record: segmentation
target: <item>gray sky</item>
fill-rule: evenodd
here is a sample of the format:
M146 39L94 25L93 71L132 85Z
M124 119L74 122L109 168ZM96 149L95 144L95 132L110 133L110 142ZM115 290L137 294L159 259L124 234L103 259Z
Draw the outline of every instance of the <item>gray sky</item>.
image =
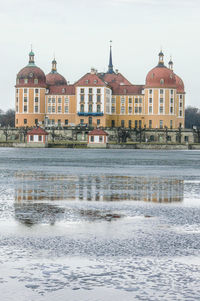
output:
M58 70L71 84L95 66L99 71L107 71L109 51L109 40L113 40L113 65L134 84L144 84L147 72L157 64L159 51L161 46L165 55L165 63L167 64L171 54L174 62L174 71L183 79L186 89L186 105L192 105L200 108L199 90L200 54L200 0L92 0L5 0L0 0L1 7L0 12L0 46L1 68L0 76L1 92L0 109L14 108L14 88L17 72L27 64L31 43L35 53L36 64L47 74L50 70L54 51L58 65Z

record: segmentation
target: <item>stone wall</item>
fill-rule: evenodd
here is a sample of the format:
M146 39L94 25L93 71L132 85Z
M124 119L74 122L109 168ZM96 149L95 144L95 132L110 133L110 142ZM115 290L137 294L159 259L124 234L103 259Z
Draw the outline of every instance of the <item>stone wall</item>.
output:
M110 143L117 143L136 142L140 143L142 142L165 143L191 144L192 143L200 143L200 131L196 130L182 129L174 130L176 129L136 129L114 128L106 128L106 130L109 135L108 139ZM45 128L49 132L48 141L53 142L66 141L71 142L75 141L82 142L87 142L87 138L88 132L92 129L73 127L67 128ZM21 129L11 128L0 128L0 142L19 142L21 143L26 142L26 134L28 129L20 128Z

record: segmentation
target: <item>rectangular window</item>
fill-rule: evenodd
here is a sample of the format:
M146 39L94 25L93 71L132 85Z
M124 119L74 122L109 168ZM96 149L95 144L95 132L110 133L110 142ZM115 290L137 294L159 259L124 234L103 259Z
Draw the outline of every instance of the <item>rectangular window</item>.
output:
M19 109L17 104L16 108L16 112L18 112L18 108Z
M97 125L100 125L100 119L97 119Z
M123 98L125 97L121 98L121 104L124 104L125 102L125 98Z
M97 94L100 94L101 93L101 89L98 88L97 90Z
M142 107L139 107L139 113L142 113Z
M130 107L128 109L130 115L132 112L132 107Z
M123 120L121 120L121 127L124 127L125 125L125 121Z
M82 112L84 112L84 105L81 105L80 110Z
M149 103L152 104L152 98L149 98Z
M99 136L99 142L103 142L103 136Z
M48 98L48 103L51 103L51 98Z
M91 140L90 138L91 142L94 142L94 136L91 136Z
M139 98L139 103L142 103L142 98Z
M39 93L39 89L35 89L35 93L38 94Z
M24 119L24 124L27 124L27 119Z
M138 98L135 98L135 103L138 103Z
M58 126L61 126L61 119L58 119Z
M52 113L55 113L55 107L52 107Z
M42 139L42 136L40 134L39 136L39 140L41 143Z
M55 98L52 98L52 103L55 103Z
M30 136L30 141L33 141L33 135Z
M69 111L69 110L68 106L65 106L65 113L68 113Z
M160 94L163 94L164 90L163 92L163 89L160 89Z
M38 113L38 106L35 106L34 110L35 108L35 113Z
M182 107L182 102L180 102L180 107Z
M101 102L101 95L97 95L97 102Z
M90 103L89 108L89 112L92 112L92 105Z
M124 114L125 112L125 107L121 107L121 114Z
M141 128L142 124L141 120L139 120L139 128Z
M111 111L113 113L115 113L115 107L112 106Z
M171 104L173 104L173 98L171 98L170 101Z
M27 89L24 89L24 94L27 94Z
M149 114L152 114L152 106L150 106L149 109Z
M172 115L173 111L173 107L170 107L170 112Z
M182 95L180 95L180 99L182 99Z
M58 113L62 113L62 107L60 106L58 106Z
M160 98L160 104L163 104L163 98Z
M24 97L24 102L27 102L27 97Z
M35 119L35 125L39 124L38 123L38 119Z
M163 120L160 120L160 128L163 128Z
M182 111L179 111L179 116L182 116Z
M132 126L132 122L133 121L129 120L129 128L133 127Z
M149 94L152 94L152 89L150 89L149 92Z
M68 104L69 102L69 98L65 98L65 104Z
M135 120L135 128L139 127L138 126L138 122L139 121Z
M151 130L152 126L152 120L149 120L149 127Z
M65 125L68 125L68 119L65 119Z
M101 111L101 106L99 105L97 105L97 112L100 113Z
M48 106L48 113L51 113L51 106Z
M92 88L89 88L89 94L92 94Z
M27 111L27 106L25 104L24 109L25 114Z
M137 115L138 111L138 107L135 107L135 112Z
M35 102L38 102L38 97L35 97Z
M81 87L80 92L84 94L84 88L82 88Z
M93 100L93 95L89 95L89 102L92 102Z
M62 99L60 98L58 98L58 103L61 103L62 101Z
M55 121L56 120L52 119L52 125L55 125Z
M173 90L172 89L170 93L171 93L172 96L173 94Z
M16 103L18 103L18 97L16 97Z
M84 95L80 95L80 101L83 102L84 102Z
M132 104L132 98L129 98L129 104Z
M112 104L115 104L115 98L113 96L112 100Z
M115 120L112 120L111 123L111 127L115 127Z
M173 127L173 122L174 121L170 120L170 129L174 128Z
M160 107L160 111L159 109L161 115L162 113L163 115L163 107Z

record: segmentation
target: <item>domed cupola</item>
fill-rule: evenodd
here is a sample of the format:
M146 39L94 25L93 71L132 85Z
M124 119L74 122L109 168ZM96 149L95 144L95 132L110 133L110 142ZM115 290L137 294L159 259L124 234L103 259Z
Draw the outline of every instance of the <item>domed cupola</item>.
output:
M57 63L55 59L55 57L52 62L52 69L50 73L46 75L46 81L48 86L60 86L67 85L67 82L65 78L57 72Z
M27 66L20 70L20 71L17 75L16 83L16 87L46 87L46 78L44 72L38 67L35 64L34 56L35 56L33 51L31 49L31 51L29 54L29 62Z
M172 70L168 68L164 65L164 55L162 51L159 54L159 61L157 66L148 72L147 76L146 77L146 81L145 88L176 88L176 78L174 73L173 70Z

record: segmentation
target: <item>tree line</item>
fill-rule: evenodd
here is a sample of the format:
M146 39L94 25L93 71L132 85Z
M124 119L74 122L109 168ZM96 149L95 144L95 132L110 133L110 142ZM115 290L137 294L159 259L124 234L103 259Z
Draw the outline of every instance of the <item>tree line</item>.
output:
M196 108L197 107L188 106L185 110L185 128L193 128L193 126L200 127L200 109ZM15 127L15 111L12 109L10 109L5 112L2 112L4 111L0 109L0 127Z

